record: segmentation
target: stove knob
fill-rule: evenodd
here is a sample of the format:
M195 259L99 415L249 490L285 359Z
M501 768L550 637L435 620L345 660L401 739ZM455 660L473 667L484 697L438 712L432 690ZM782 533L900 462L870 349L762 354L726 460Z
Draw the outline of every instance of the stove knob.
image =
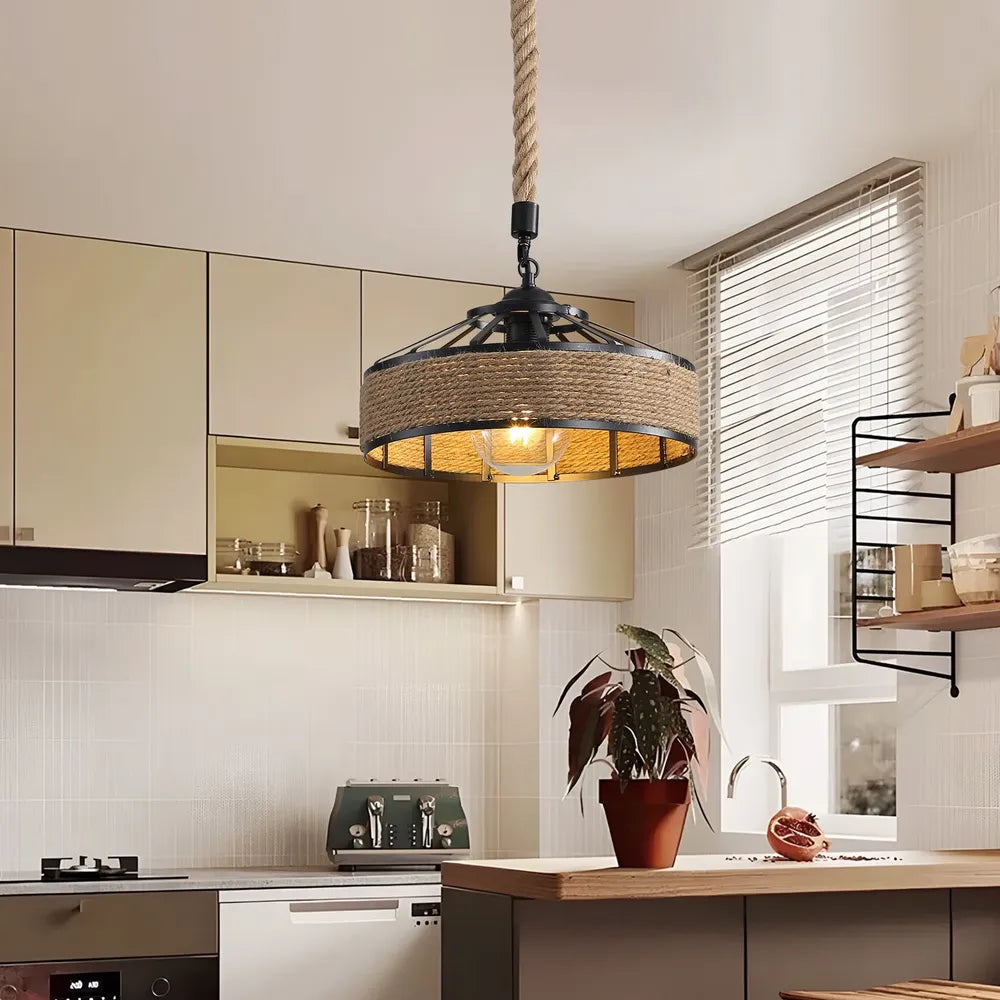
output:
M449 837L441 837L441 846L446 849L452 847L452 839Z
M353 838L363 838L366 832L366 826L359 824L353 824L348 828L349 835Z
M364 847L364 841L360 838L354 838L352 842L353 848L360 849Z
M160 977L154 980L150 988L152 995L159 998L165 997L171 992L171 984L168 979Z
M451 824L446 823L442 823L437 826L436 833L443 838L449 838L453 833L453 828Z
M0 1000L15 1000L19 993L18 989L15 985L7 984L0 987Z

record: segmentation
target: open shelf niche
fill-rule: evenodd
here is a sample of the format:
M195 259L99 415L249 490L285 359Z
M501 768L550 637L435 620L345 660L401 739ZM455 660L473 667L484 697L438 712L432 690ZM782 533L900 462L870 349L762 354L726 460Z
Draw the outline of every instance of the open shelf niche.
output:
M199 589L226 592L509 604L517 600L502 594L502 490L492 483L427 481L394 476L365 464L356 447L220 437L209 441L210 511L210 580ZM439 500L447 503L451 514L446 528L455 535L456 583L444 584L357 580L316 580L299 576L279 577L215 573L215 537L240 537L263 542L294 541L300 555L296 568L297 574L308 568L310 509L320 503L330 512L326 546L332 564L336 527L349 527L357 538L358 518L352 503L369 497L397 500L405 508L420 501Z

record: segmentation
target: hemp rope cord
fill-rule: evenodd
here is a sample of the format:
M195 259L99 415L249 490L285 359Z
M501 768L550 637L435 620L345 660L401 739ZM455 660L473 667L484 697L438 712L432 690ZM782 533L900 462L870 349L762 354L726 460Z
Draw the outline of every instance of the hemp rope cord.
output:
M538 75L538 53L536 41L536 0L511 0L511 35L513 43L514 68L513 127L515 141L512 188L514 201L535 201L538 160L536 106Z

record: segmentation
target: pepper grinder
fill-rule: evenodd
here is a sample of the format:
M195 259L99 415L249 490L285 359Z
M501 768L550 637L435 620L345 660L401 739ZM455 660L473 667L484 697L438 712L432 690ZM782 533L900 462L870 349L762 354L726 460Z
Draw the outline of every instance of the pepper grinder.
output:
M331 575L327 568L326 531L328 520L328 511L322 504L316 504L310 511L312 518L312 552L314 556L314 561L310 569L303 575L308 578L319 579L331 579Z

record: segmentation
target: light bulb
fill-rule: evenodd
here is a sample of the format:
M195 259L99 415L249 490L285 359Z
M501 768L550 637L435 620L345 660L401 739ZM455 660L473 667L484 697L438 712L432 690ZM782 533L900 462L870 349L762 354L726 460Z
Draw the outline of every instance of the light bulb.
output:
M514 477L529 477L539 475L555 465L563 456L569 444L569 432L563 429L537 428L524 423L513 423L510 427L491 430L475 431L471 435L475 448L482 459L490 468L503 475Z

